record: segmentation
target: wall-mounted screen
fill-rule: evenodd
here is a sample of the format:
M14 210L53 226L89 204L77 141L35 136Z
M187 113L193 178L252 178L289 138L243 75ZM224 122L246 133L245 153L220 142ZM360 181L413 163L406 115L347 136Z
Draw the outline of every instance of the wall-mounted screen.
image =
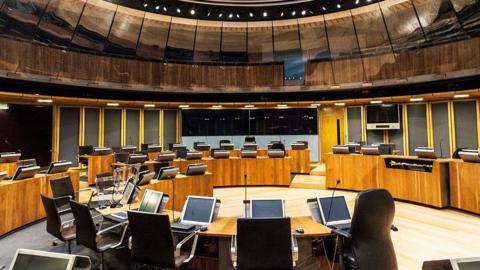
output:
M400 129L399 122L400 117L399 104L383 104L381 105L372 105L366 107L367 121L367 129Z

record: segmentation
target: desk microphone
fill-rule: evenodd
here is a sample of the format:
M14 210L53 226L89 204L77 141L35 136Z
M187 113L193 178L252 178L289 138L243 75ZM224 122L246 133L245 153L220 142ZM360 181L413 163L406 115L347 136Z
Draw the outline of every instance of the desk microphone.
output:
M334 196L338 186L341 182L342 181L338 179L336 182L336 184L333 190L330 202L329 209L327 217L325 221L325 226L328 223L330 216L332 208Z
M390 229L395 232L399 231L398 230L398 228L394 225L392 224Z

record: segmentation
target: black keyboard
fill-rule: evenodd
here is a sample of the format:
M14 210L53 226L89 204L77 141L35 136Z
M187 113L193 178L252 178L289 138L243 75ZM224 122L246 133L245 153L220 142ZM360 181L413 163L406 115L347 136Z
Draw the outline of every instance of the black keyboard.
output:
M196 228L196 225L190 224L178 223L174 223L171 225L172 229L180 231L190 231Z
M340 230L349 230L351 226L351 223L347 223L343 224L340 224L332 226L334 228Z

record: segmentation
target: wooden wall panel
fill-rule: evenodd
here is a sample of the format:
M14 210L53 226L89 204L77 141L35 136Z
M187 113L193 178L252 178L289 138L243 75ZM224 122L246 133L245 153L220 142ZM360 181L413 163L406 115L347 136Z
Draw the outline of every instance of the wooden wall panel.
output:
M317 62L307 63L305 67L305 81L306 85L311 85L309 86L318 85L331 85L335 84L334 77L332 71L332 63L329 61L325 61L323 62Z

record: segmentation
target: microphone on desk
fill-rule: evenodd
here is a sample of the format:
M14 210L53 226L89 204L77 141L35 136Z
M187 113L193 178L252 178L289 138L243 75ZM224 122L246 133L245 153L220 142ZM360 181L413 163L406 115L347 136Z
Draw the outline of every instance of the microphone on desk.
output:
M336 184L333 190L330 202L328 214L325 221L325 226L328 223L330 216L332 208L334 196L338 186L341 182L341 180L337 179Z
M398 228L394 225L392 224L390 229L395 232L399 231L398 230Z

